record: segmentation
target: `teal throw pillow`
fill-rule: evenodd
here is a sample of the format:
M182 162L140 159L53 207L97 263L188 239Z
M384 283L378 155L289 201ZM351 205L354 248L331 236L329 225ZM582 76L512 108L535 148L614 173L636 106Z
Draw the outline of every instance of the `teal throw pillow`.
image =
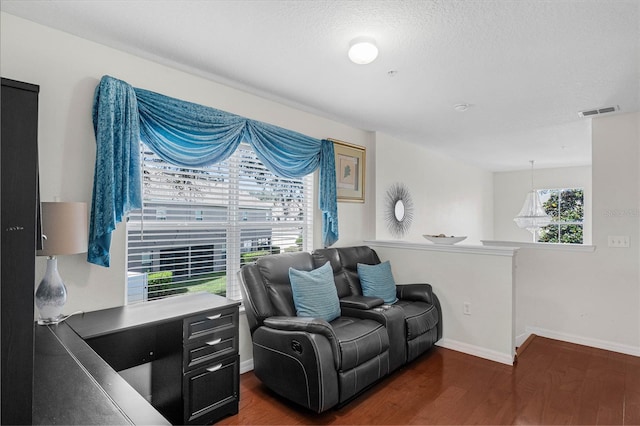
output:
M300 271L289 267L289 274L292 290L294 303L298 316L305 317L321 318L329 322L333 320L341 315L340 305L331 265L328 261L326 264L312 271Z
M364 296L375 297L383 299L386 304L393 304L398 300L396 296L396 285L392 273L389 260L376 265L370 265L358 263L357 268L362 290Z

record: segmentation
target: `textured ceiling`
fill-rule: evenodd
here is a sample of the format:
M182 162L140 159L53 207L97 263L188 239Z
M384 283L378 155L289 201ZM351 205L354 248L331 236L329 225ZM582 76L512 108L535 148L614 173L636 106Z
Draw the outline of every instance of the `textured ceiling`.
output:
M590 119L578 118L577 111L618 104L622 113L640 110L640 0L564 0L316 1L147 1L1 0L0 10L120 49L367 130L379 131L419 144L489 170L527 169L532 158L538 167L591 164ZM345 55L351 39L365 35L376 38L381 53L371 65L354 65ZM464 113L453 111L453 104L467 103L472 106Z

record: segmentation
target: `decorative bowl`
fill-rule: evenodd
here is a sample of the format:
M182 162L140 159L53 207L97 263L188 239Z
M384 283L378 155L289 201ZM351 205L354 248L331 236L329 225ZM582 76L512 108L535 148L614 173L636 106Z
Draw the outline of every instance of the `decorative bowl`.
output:
M435 244L452 245L462 241L468 237L464 236L457 236L459 237L451 236L446 236L442 235L423 235L423 237Z

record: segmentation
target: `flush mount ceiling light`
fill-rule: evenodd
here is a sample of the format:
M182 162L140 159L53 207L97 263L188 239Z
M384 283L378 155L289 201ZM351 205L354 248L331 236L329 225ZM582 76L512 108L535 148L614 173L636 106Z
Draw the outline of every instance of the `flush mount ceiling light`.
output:
M348 53L349 59L356 64L368 64L374 61L378 55L378 49L375 43L375 40L369 37L359 37L351 41Z
M454 110L458 112L464 112L468 110L470 106L470 104L465 103L461 103L459 104L455 104L453 107Z

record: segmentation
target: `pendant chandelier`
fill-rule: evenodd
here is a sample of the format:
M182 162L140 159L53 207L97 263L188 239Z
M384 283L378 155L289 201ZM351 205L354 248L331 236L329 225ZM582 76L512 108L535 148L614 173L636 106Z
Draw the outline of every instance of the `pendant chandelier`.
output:
M538 193L534 188L533 179L533 171L534 161L530 159L531 167L531 190L526 197L522 208L519 213L514 219L518 227L528 230L533 233L534 243L535 239L536 231L540 228L547 225L551 222L551 218L545 211L540 200Z

